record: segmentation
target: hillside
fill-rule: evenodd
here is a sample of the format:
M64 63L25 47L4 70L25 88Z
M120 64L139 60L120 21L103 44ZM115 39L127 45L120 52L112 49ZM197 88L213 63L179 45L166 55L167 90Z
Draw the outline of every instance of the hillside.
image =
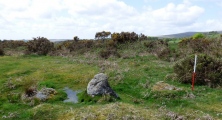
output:
M164 38L181 38L190 37L197 33L201 33L206 34L210 32L211 31L207 32L187 32L174 34L164 35L162 35L157 37ZM222 31L216 31L221 34L222 32Z

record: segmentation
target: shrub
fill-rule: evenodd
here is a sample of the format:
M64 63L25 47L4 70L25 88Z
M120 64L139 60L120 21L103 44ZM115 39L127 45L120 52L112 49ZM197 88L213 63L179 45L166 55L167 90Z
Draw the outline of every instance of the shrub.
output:
M3 56L4 55L4 51L3 48L0 48L0 56Z
M120 43L133 42L137 41L139 37L138 34L137 34L134 32L129 33L131 32L122 32L120 33L114 33L111 35L111 39L116 43Z
M151 41L144 42L144 46L147 47L150 52L154 52L158 49L162 47L168 47L168 43L166 41L160 40L154 40L156 41L151 40Z
M189 53L187 54L192 53L197 53L206 52L211 48L209 48L211 44L213 41L211 40L199 38L197 39L186 38L184 39L180 42L179 43L179 48L182 48L182 51L186 51L185 50Z
M76 42L80 41L79 40L78 36L76 36L72 39Z
M192 36L193 39L198 39L206 37L203 35L205 34L200 33L197 33Z
M148 48L149 50L153 49L156 44L156 42L154 41L147 41L149 42L144 42L144 46Z
M138 38L139 38L140 41L145 40L149 39L148 38L148 37L141 33Z
M212 36L214 37L209 36L202 38L201 37L185 38L180 41L178 45L179 45L179 53L181 58L191 54L198 53L203 53L209 55L209 56L222 57L222 36L218 35L216 36Z
M168 43L166 41L160 40L154 40L156 41L150 40L152 41L148 41L144 43L144 45L150 53L154 54L159 58L165 60L169 60L169 59L171 52L168 46Z
M26 42L22 41L14 40L5 40L1 42L0 43L2 48L15 49L21 47L26 47Z
M94 43L92 40L86 40L82 41L82 43L85 47L86 48L92 48Z
M108 40L108 46L114 48L118 47L117 46L117 44L112 40Z
M28 44L27 48L28 46L28 52L35 53L39 55L46 55L54 48L54 44L51 42L46 38L42 37L36 37L38 38L33 38L33 40L32 40L27 43Z
M170 49L167 47L163 47L159 49L156 51L156 53L157 57L163 60L165 60L169 61L170 53Z
M100 57L107 59L111 56L121 57L121 56L117 51L116 49L106 48L108 49L100 51L99 56L100 54Z
M196 73L196 79L195 84L200 85L207 85L210 87L216 87L222 85L222 62L219 60L211 57L204 54L200 54L199 56L198 54ZM175 64L174 68L174 72L176 73L178 77L178 81L183 83L187 83L187 84L191 83L193 69L194 61L194 55L190 55L192 56L189 56Z
M60 48L64 48L63 47L68 49L70 52L74 51L78 51L81 50L79 51L83 50L88 51L88 49L92 48L94 45L94 41L90 40L82 40L77 42L75 41L66 41L59 46Z

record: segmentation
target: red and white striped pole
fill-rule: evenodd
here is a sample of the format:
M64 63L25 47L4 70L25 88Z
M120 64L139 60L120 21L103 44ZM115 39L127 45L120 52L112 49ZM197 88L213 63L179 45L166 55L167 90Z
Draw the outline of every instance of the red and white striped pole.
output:
M194 86L196 74L196 67L197 59L197 55L195 55L194 69L192 76L192 92L194 90Z

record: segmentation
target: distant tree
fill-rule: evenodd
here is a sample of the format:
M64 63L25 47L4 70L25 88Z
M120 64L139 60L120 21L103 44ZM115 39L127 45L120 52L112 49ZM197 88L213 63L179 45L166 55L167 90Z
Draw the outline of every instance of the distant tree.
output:
M105 39L107 39L109 36L110 38L111 32L107 31L108 32L104 31L101 31L103 32L97 32L95 35L95 39L99 40L103 40L104 43Z
M216 31L212 31L207 34L211 35L220 34Z
M79 40L78 36L76 36L72 39L76 42L80 41Z
M145 35L141 33L139 36L139 40L147 40L147 36L145 36Z

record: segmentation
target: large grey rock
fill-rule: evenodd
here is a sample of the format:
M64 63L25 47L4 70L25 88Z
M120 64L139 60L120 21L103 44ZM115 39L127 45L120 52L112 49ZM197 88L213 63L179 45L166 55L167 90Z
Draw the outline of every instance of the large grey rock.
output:
M91 96L102 95L108 95L113 96L117 98L118 98L118 95L113 91L108 82L108 78L104 73L100 73L96 75L95 75L93 79L88 83L87 90L87 94Z

